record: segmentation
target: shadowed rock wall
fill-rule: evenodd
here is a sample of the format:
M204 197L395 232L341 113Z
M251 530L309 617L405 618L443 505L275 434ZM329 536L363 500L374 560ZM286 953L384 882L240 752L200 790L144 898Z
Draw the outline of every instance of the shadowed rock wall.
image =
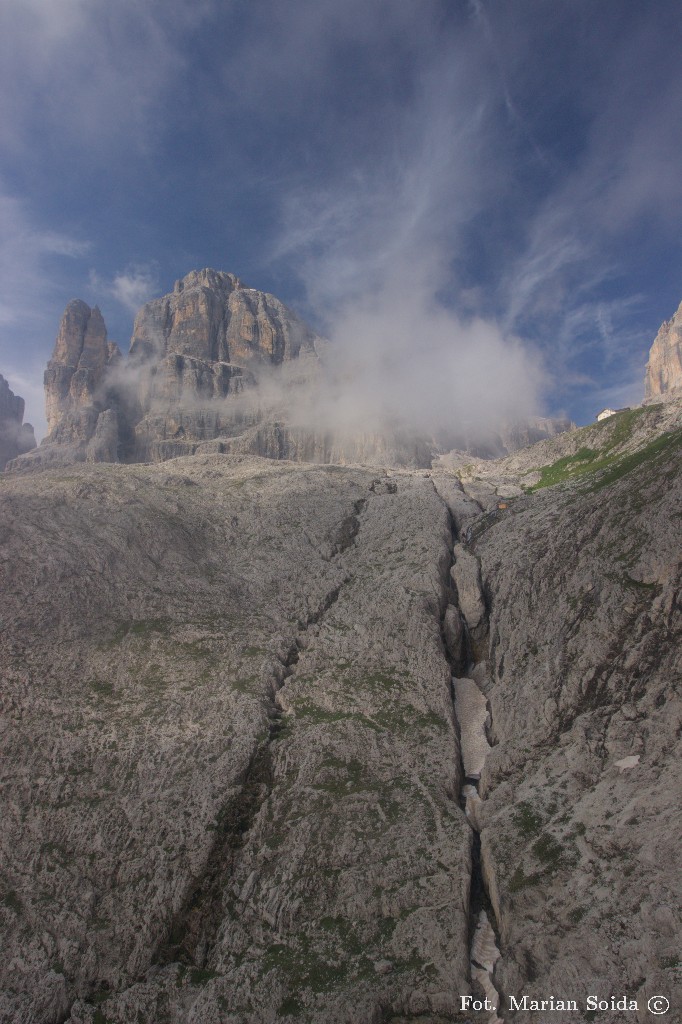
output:
M35 447L35 437L33 428L30 423L23 424L23 418L25 405L24 399L13 393L4 377L0 374L0 472L4 469L7 463L11 460Z

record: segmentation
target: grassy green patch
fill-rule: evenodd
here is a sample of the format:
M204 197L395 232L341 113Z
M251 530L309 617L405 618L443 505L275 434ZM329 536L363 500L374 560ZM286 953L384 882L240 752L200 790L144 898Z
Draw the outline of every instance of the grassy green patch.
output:
M109 697L113 696L114 690L113 683L107 680L102 680L95 678L89 679L89 685L94 692L100 696L105 697Z
M321 724L332 723L344 720L354 720L360 722L368 728L376 732L380 732L380 727L371 719L359 712L349 711L329 711L308 700L297 700L292 703L297 719L313 724Z
M533 845L532 850L536 857L543 863L549 867L556 867L564 860L564 852L562 847L552 835L548 833L543 833L540 837Z
M526 802L522 802L517 805L513 819L515 825L520 832L526 836L537 835L543 823L542 817Z
M192 985L203 985L214 978L218 976L218 972L210 969L195 968L190 971L189 980Z
M171 620L167 618L158 618L156 619L124 620L117 627L112 638L112 642L120 642L128 636L143 637L147 637L155 633L160 634L167 635L169 631Z
M264 975L274 969L281 971L287 978L289 988L295 991L307 989L317 992L330 991L344 983L348 969L346 964L333 964L322 959L312 948L308 936L300 935L296 946L287 946L280 944L274 944L267 949L262 961L262 967Z
M387 730L393 732L404 732L422 729L426 730L435 729L446 732L449 728L449 723L442 717L433 712L418 712L413 708L402 703L398 705L393 705L388 709L383 709L372 716L376 722Z
M3 896L1 901L3 905L9 908L17 914L21 913L22 906L16 892L12 890L8 892Z
M606 443L599 449L584 446L572 455L564 456L552 464L539 468L540 478L537 483L528 488L529 492L569 481L590 474L604 472L590 488L595 491L607 486L635 469L666 451L679 445L682 440L682 431L673 431L661 435L637 451L627 455L617 454L616 450L628 442L640 417L649 412L651 408L628 410L613 417L613 429ZM595 428L591 427L589 432L594 432Z
M647 415L653 410L657 410L662 407L659 405L625 410L617 414L612 418L613 428L608 446L610 448L616 447L625 443L630 438L638 420Z
M268 652L262 647L258 646L249 646L244 648L242 653L246 657L255 657L264 655Z
M320 925L326 932L331 933L335 936L335 945L340 944L347 950L349 954L356 956L360 955L363 951L364 946L357 934L355 928L351 922L344 918L338 917L323 917L320 921Z
M278 1016L284 1017L289 1016L298 1017L304 1009L302 1005L294 996L288 995L282 1002L278 1011Z
M331 756L324 759L322 767L333 770L333 778L315 784L314 788L339 796L365 791L376 788L376 782L367 778L365 767L361 762L354 758L347 761Z
M555 462L540 469L540 480L528 490L533 491L565 481L590 470L594 460L599 458L600 452L594 449L583 447L573 455L565 456Z
M682 443L682 430L663 434L638 451L617 460L609 460L614 464L591 486L591 491L595 492L609 485L639 467L656 459L667 452L679 447Z
M395 675L387 673L377 672L364 675L357 681L357 689L379 689L384 690L402 686L402 681Z
M525 874L522 866L518 866L511 878L509 884L509 891L512 893L518 892L527 887L537 885L541 879L541 873L535 872L527 876Z

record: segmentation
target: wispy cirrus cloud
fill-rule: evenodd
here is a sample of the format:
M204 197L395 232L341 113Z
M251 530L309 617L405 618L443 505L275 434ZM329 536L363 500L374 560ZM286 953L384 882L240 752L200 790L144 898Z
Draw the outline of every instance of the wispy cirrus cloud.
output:
M89 240L43 228L36 220L26 203L2 188L0 182L0 329L3 336L0 345L0 369L12 388L26 400L27 419L33 423L39 438L45 431L42 385L42 375L49 344L55 333L54 308L63 280L64 266L84 258L91 249Z
M563 0L539 6L534 0L474 0L454 5L447 0L298 0L252 4L231 0L108 3L102 0L7 0L0 8L0 112L11 181L25 183L37 267L80 267L72 291L88 289L88 267L96 267L95 281L114 335L125 337L129 312L157 286L150 259L157 259L161 291L192 264L213 263L271 287L286 300L305 295L311 315L332 334L372 299L396 331L391 304L399 303L420 347L436 334L446 344L437 316L444 310L453 316L451 345L465 366L478 334L465 334L468 322L487 320L510 350L525 336L530 378L539 354L555 383L550 401L568 406L609 382L623 388L640 376L653 329L679 302L679 232L682 216L681 23L674 4L623 8L621 0ZM76 251L79 233L99 240L85 265ZM376 322L364 335L369 346L381 332ZM390 342L376 341L387 356Z
M114 4L104 0L6 0L0 6L0 116L6 146L26 155L33 146L37 134L56 143L55 155L68 143L81 159L92 159L121 145L121 140L138 147L146 147L153 132L155 111L170 83L186 69L185 37L200 28L215 8L215 0L170 0L162 5L119 0Z
M406 423L428 432L450 425L479 436L539 410L545 371L539 353L493 321L458 312L452 267L464 250L466 230L505 185L498 155L505 136L498 130L506 102L478 24L462 19L444 28L430 11L420 12L421 50L412 63L404 107L385 109L383 123L373 124L364 155L362 139L318 182L307 179L290 188L282 204L282 227L272 257L298 267L314 317L333 341L332 357L339 379L347 381L348 393L339 403L358 423ZM374 159L378 132L382 159Z
M44 311L44 304L49 302L55 278L54 258L76 259L85 255L90 250L90 241L47 229L36 222L25 202L3 190L0 185L0 324L34 324L40 321Z

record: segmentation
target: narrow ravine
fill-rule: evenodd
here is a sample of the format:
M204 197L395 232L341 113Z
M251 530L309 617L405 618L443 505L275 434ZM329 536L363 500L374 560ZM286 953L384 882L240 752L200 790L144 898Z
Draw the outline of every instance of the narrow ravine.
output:
M459 542L456 522L450 511L452 543L446 606L442 622L442 631L445 648L452 669L451 688L455 719L460 741L461 769L461 803L473 832L469 910L470 929L469 933L471 980L479 986L483 995L489 1024L504 1024L502 995L494 983L495 965L501 956L496 937L495 918L482 871L480 833L482 800L479 794L479 785L490 743L488 738L492 723L487 698L479 686L480 677L488 672L486 663L488 618L481 586L478 559Z

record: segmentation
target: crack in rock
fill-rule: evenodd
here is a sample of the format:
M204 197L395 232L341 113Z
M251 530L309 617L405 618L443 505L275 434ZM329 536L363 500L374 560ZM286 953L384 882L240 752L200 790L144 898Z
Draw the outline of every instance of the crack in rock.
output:
M505 1024L497 1012L503 1000L494 983L495 965L501 956L494 927L488 915L494 916L482 869L480 834L484 801L479 794L478 788L487 755L491 747L488 737L493 726L486 696L475 681L485 670L485 650L487 646L489 626L489 607L483 592L478 558L459 542L456 518L434 482L434 488L448 508L452 538L452 549L447 602L442 618L441 629L447 656L453 670L465 671L466 675L452 677L452 698L460 745L461 769L463 781L461 792L462 804L474 835L470 884L470 961L472 981L478 984L484 996L495 1009L490 1013L487 1024ZM473 531L470 525L467 531L470 537Z
M221 809L216 822L216 841L207 859L205 869L195 883L151 962L161 966L179 962L203 969L208 962L224 915L223 896L225 881L233 872L239 852L260 809L272 791L273 779L271 745L283 728L283 712L278 700L278 694L295 672L308 629L319 623L338 599L342 588L352 577L348 574L329 591L316 610L308 615L293 641L285 658L280 660L282 668L273 670L273 687L272 706L268 713L270 724L267 736L257 747L243 776L238 793ZM354 502L354 511L341 522L331 560L336 558L353 545L360 527L360 517L367 504L367 498Z

